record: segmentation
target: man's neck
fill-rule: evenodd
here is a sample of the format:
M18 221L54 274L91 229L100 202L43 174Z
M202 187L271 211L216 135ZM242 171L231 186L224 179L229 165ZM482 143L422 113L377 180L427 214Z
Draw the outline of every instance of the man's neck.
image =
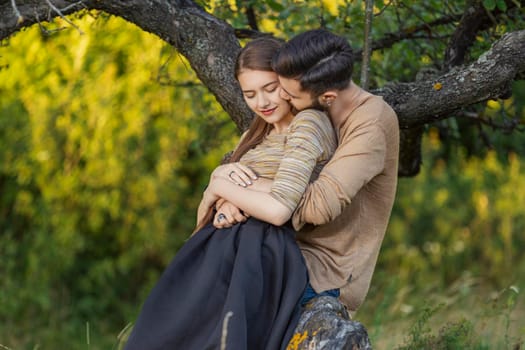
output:
M346 89L340 90L338 92L337 98L331 107L329 111L330 116L332 120L334 128L339 129L346 120L351 112L355 109L360 102L359 96L367 92L361 88L351 81Z

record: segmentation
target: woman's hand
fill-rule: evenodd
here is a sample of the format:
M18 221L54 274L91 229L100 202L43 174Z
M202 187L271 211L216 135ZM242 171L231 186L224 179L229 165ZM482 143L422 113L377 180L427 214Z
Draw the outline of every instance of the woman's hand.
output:
M204 191L203 196L199 205L197 212L197 226L201 225L206 217L211 208L219 198L215 195L211 189L211 186L207 186L209 187Z
M230 202L222 200L217 203L215 216L213 221L213 225L217 228L229 228L237 223L246 221L249 216L241 211L240 209Z
M226 179L240 186L246 187L252 185L253 181L257 180L257 175L249 167L245 166L238 162L221 165L213 171L212 175L212 179L215 177L221 177Z
M205 220L207 215L210 208L211 207L208 207L204 201L202 199L198 207L197 214L196 228L198 229L202 227L205 224L204 221Z

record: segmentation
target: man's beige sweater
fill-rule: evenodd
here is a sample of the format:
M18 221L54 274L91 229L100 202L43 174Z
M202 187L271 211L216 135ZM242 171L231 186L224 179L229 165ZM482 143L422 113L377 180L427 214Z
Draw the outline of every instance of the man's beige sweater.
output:
M395 112L381 97L370 94L356 85L351 84L352 104L347 109L347 119L336 128L338 136L338 146L332 158L326 165L315 182L309 185L292 218L294 227L297 231L297 240L304 256L309 270L311 286L318 292L336 288L341 288L341 300L350 311L355 311L362 304L368 291L382 241L385 234L396 192L399 148L399 131L398 122Z

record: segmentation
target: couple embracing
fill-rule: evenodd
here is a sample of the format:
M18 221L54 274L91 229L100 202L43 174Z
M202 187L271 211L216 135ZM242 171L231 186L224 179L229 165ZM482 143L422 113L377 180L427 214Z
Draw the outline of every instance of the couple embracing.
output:
M246 102L256 115L249 129L243 134L228 163L218 166L213 172L198 209L196 231L176 255L146 300L126 345L125 350L183 349L188 350L219 349L244 350L269 350L286 349L304 306L314 298L325 294L339 299L350 312L357 310L366 296L390 215L396 191L399 144L398 122L394 112L382 99L363 90L352 81L353 55L351 47L345 38L322 29L303 32L285 43L270 37L255 38L243 47L236 59L235 74Z

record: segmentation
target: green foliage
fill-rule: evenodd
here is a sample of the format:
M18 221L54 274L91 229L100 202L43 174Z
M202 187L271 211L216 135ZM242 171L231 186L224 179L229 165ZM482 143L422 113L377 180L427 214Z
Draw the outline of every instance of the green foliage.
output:
M427 323L434 310L430 309L425 309L410 331L409 337L404 344L396 349L400 350L435 349L490 349L481 344L479 339L473 338L473 326L468 320L464 320L447 324L440 329L437 335L433 334Z
M416 272L422 276L430 276L443 287L461 276L464 267L498 283L509 283L508 279L517 278L512 271L521 258L520 250L525 244L525 240L521 232L525 231L525 219L521 207L516 205L525 195L525 170L521 160L516 154L510 154L505 162L500 161L494 152L488 154L485 159L469 158L460 153L446 165L441 158L434 158L442 146L434 129L425 140L423 148L427 151L424 161L429 165L424 166L420 174L414 179L400 179L399 190L380 262L385 269L396 269L400 266L403 280L408 282ZM468 264L474 260L477 264ZM428 279L420 282L429 283Z
M502 11L506 11L507 10L507 6L505 1L503 0L483 0L483 4L485 8L491 11L496 9L497 8Z
M393 313L391 318L386 316L381 322L381 333L370 335L375 348L404 350L413 349L469 349L473 350L490 349L519 349L523 344L523 324L519 321L523 316L523 311L518 303L519 290L517 286L511 286L500 291L488 293L478 286L471 285L467 294L460 293L456 286L452 286L446 291L415 291L411 293L414 297L423 293L426 298L418 298L412 315ZM458 284L470 285L469 279L465 279ZM359 316L364 313L360 309Z
M423 165L421 173L413 179L400 179L397 196L390 223L378 260L378 265L367 300L356 317L369 326L373 343L380 343L379 348L391 348L397 343L391 341L392 335L409 334L400 349L511 349L515 344L523 341L523 299L518 292L525 286L521 277L525 271L525 261L521 253L525 244L525 219L521 202L525 195L525 172L522 159L512 152L504 161L493 150L484 158L469 157L463 152L457 152L445 162L439 155L444 145L440 141L437 129L432 128L423 143ZM413 321L413 327L405 326L408 319ZM522 135L514 135L518 140Z
M0 72L0 247L2 282L0 302L0 339L14 347L39 346L47 348L58 341L52 333L30 335L33 328L47 327L56 331L66 324L68 329L83 329L87 321L91 322L93 332L110 326L114 335L132 319L144 297L162 270L193 229L195 210L210 172L224 153L232 148L237 138L234 125L176 53L158 39L124 23L118 19L100 15L97 19L87 16L78 22L85 34L81 35L72 28L48 36L35 27L13 37L0 54L7 67ZM37 315L52 315L48 325ZM171 81L182 81L191 87L176 86ZM203 134L215 136L202 139Z

